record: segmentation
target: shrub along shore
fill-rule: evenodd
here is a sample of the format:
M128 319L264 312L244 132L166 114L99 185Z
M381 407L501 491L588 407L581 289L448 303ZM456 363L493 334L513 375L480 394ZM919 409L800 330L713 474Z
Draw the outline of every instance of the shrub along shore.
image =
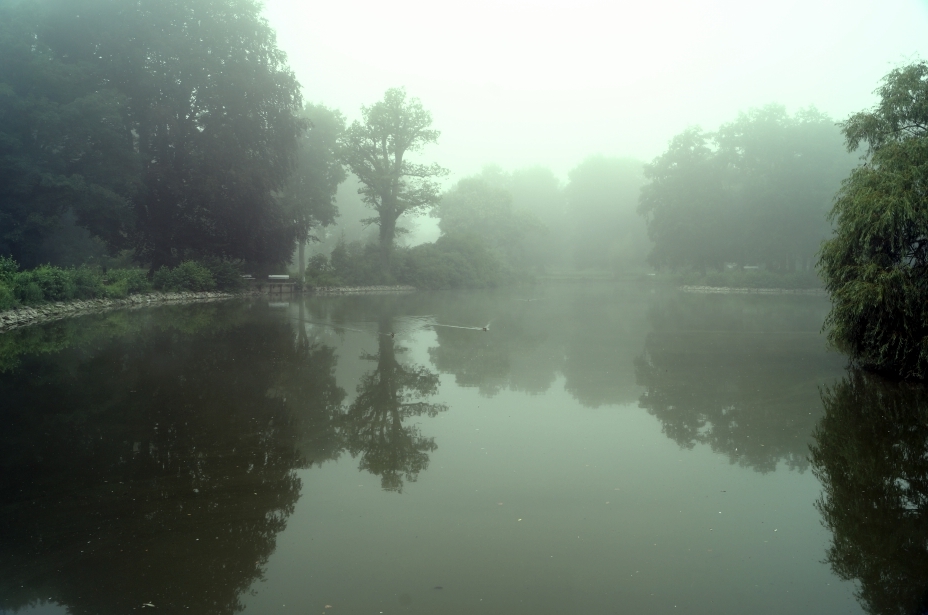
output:
M16 262L9 258L0 257L0 332L33 324L126 307L140 307L168 303L213 301L269 293L269 287L246 285L237 269L225 262L203 263L188 261L173 269L163 268L156 271L150 280L143 269L104 269L84 266L77 268L60 268L46 265L20 272ZM412 286L381 286L295 287L295 292L333 295L416 291ZM288 292L280 297L291 296Z
M144 269L108 269L85 266L74 268L60 268L46 264L30 270L20 271L17 263L9 257L0 257L0 311L16 308L79 300L118 300L155 291L163 293L216 292L234 292L242 289L244 285L240 273L232 264L221 261L202 263L187 261L173 269L162 267L149 279Z

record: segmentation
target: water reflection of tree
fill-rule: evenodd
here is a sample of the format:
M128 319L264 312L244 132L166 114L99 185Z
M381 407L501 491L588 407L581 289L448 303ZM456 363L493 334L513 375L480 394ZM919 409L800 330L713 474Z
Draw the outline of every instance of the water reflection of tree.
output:
M438 375L421 366L415 366L400 362L396 355L406 350L396 345L390 316L384 314L379 321L378 351L375 355L367 354L361 358L376 362L376 369L363 376L357 388L357 397L349 407L343 421L344 443L352 456L360 456L359 468L381 477L383 489L401 492L405 481L414 482L420 472L428 468L429 454L437 448L433 438L423 437L416 424L403 424L411 418L424 415L433 416L447 409L447 405L427 402L427 398L437 394L439 380Z
M815 443L812 449L812 467L823 486L823 494L817 504L825 525L833 534L826 559L838 577L858 582L857 597L866 611L875 615L921 613L928 612L928 392L924 387L889 382L855 370L834 386L824 389L822 397L825 413L814 434Z
M638 403L661 421L664 433L682 447L691 448L700 442L729 457L730 461L763 472L774 471L781 460L792 469L804 470L808 465L807 453L810 435L821 410L818 398L818 383L836 373L844 365L840 357L828 354L817 329L821 320L814 320L813 304L761 297L766 303L737 298L685 296L653 308L650 317L653 331L647 336L643 353L635 360L636 380L645 390Z
M636 383L633 365L634 358L640 349L647 331L646 308L649 302L644 294L624 290L590 296L578 296L574 298L564 324L565 343L563 372L565 377L565 389L584 406L595 407L634 403L640 390Z
M300 443L313 440L312 431L337 419L344 394L334 384L334 352L308 342L296 343L293 328L284 321L258 318L236 328L196 333L188 323L177 328L145 327L125 337L93 341L44 355L20 356L20 365L0 377L0 537L0 609L15 609L41 598L67 605L71 613L126 613L148 602L167 612L231 613L243 608L238 597L257 580L301 491L295 470L307 464Z
M483 396L491 397L506 389L519 390L530 393L540 393L546 391L554 381L556 372L550 364L549 354L541 349L546 337L543 328L532 329L512 314L502 314L493 324L490 332L450 328L436 328L437 346L429 349L430 358L437 369L442 372L453 374L458 387L476 387ZM450 322L469 322L463 319Z
M483 324L481 317L492 321L489 333L449 328L436 328L438 345L428 351L433 363L440 372L453 374L458 385L478 388L481 394L490 397L506 389L534 394L545 393L561 373L564 377L566 390L585 406L594 407L632 402L638 395L631 364L634 353L639 351L645 330L641 306L648 301L634 288L619 293L609 284L605 287L558 289L531 297L464 296L436 308L435 313L440 322L450 324Z

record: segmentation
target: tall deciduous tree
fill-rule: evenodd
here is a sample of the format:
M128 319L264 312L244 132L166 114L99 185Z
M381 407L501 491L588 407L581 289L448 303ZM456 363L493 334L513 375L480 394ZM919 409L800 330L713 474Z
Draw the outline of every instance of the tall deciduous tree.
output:
M188 0L180 3L157 0L48 0L49 16L37 37L70 63L90 63L104 73L107 85L126 97L127 139L141 160L141 188L132 200L136 223L134 233L137 256L155 266L175 263L189 256L207 255L265 263L288 262L298 229L277 198L292 169L305 122L298 116L302 103L299 86L255 0Z
M317 239L312 233L314 228L327 226L333 223L339 212L335 202L338 186L348 177L339 156L339 142L345 130L345 120L340 111L329 109L323 105L306 104L301 115L310 125L301 141L295 170L282 194L284 206L296 225L300 277L302 281L306 264L304 251L306 242Z
M843 125L848 151L854 151L863 143L869 145L864 163L852 171L841 187L830 215L836 227L834 236L823 244L819 265L834 306L826 321L831 341L848 352L857 363L906 378L923 379L928 375L928 64L921 62L890 71L879 90L880 102L874 109L852 115Z
M74 219L116 247L126 247L132 212L128 198L136 192L138 167L125 120L126 100L107 80L101 68L89 62L66 61L36 35L45 14L37 5L24 3L18 6L0 5L0 127L0 255L11 255L24 266L34 266L48 255L41 252L42 241L59 226L63 218Z
M397 231L397 219L403 215L418 215L439 202L439 184L434 180L447 172L436 163L426 164L415 163L407 159L408 154L421 151L426 145L437 142L440 132L432 128L432 117L417 98L408 99L404 88L391 88L385 94L383 100L361 108L362 120L353 122L347 131L344 143L345 162L363 185L359 190L365 202L378 214L366 221L378 225L384 275L389 275L392 250Z

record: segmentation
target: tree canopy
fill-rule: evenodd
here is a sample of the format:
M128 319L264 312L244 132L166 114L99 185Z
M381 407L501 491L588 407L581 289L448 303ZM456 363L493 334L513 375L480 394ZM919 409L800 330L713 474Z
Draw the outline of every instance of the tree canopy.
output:
M320 104L306 104L301 114L310 126L301 139L295 170L289 179L281 197L285 208L295 225L299 250L298 260L302 279L305 265L304 246L308 241L319 239L311 233L317 228L333 224L339 212L335 200L339 185L346 180L347 174L341 162L339 144L345 130L345 119L339 111L330 109Z
M867 143L864 163L852 171L839 190L829 218L835 223L835 235L822 245L819 266L834 306L826 321L830 340L860 364L904 378L924 379L928 373L928 197L928 64L921 62L890 71L878 91L881 100L875 108L855 114L842 124L849 152Z
M133 247L138 259L157 267L200 255L267 263L288 261L298 230L277 197L292 169L305 123L298 115L302 104L299 86L255 0L194 0L171 4L156 0L50 0L3 8L0 45L4 61L0 76L0 172L5 178L0 206L4 247L16 256L55 226L64 212L73 209L78 223L116 248Z
M512 190L513 176L494 165L488 165L479 174L461 179L450 189L442 195L440 203L430 214L439 219L439 228L443 235L452 236L471 235L476 237L492 250L508 265L517 269L528 269L537 259L541 239L548 236L548 231L533 212L527 209L517 209L514 205Z
M771 270L786 271L811 268L821 240L830 232L826 215L832 196L852 163L840 146L840 134L830 117L812 108L789 115L781 105L771 105L744 113L712 134L694 126L673 138L667 150L644 168L648 183L642 189L638 210L645 218L654 247L648 259L656 267L675 269L722 269L727 262L739 265L762 265Z
M128 101L108 82L101 68L86 60L65 61L45 37L35 38L44 15L36 5L24 4L16 7L0 5L0 120L0 254L10 255L25 266L35 266L41 258L42 241L69 214L116 247L127 247L127 225L132 221L129 199L138 190L138 158L126 136L125 115Z
M644 182L641 162L631 159L614 158L598 155L589 157L570 171L565 191L571 239L573 244L573 262L577 268L625 270L644 263L649 247L646 230L636 211L640 190Z
M421 151L426 145L437 142L440 132L432 127L432 117L417 98L408 98L404 88L391 88L385 94L383 100L361 108L362 120L353 122L347 131L344 141L344 161L361 183L360 194L377 215L367 221L378 225L384 271L388 274L393 244L397 231L397 219L403 215L418 215L438 203L440 188L435 179L444 175L446 171L436 163L426 164L412 162L406 155Z

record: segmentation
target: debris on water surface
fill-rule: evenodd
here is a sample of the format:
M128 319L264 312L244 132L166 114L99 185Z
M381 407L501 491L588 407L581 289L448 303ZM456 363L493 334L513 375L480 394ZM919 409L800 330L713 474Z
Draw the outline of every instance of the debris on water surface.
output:
M149 607L155 608L155 605L151 603L143 603L142 608Z

